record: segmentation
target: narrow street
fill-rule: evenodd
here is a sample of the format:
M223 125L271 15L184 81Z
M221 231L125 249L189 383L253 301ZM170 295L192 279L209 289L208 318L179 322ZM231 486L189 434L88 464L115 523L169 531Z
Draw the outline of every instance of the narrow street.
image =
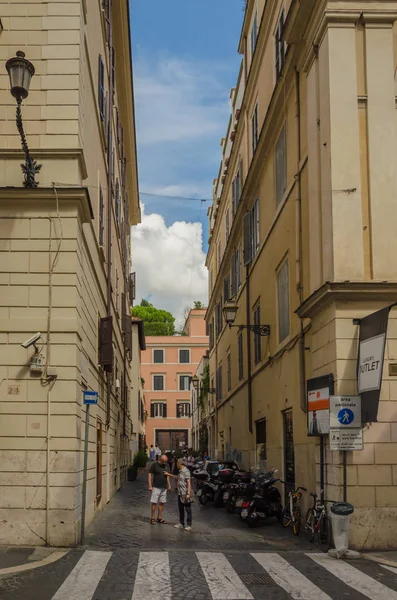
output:
M145 476L141 474L136 482L126 484L93 523L87 533L85 546L70 551L60 560L50 565L23 573L0 577L0 596L1 600L217 600L363 600L367 598L379 600L397 600L397 568L383 566L361 559L349 563L332 559L313 549L304 531L296 538L290 529L284 530L274 521L252 531L239 518L211 505L202 507L195 501L193 508L193 530L189 532L172 527L177 521L176 496L174 492L164 512L167 525L151 525L149 519L149 498Z

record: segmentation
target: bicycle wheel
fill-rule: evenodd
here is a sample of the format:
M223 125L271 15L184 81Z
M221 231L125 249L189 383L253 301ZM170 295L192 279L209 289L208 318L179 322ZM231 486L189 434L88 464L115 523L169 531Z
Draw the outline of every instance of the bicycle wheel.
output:
M324 514L321 520L319 532L320 547L323 552L328 552L332 545L332 530L331 521L328 515Z
M310 537L310 542L313 542L315 538L314 528L315 520L315 516L313 508L309 508L306 514L305 527L306 531L307 531Z
M286 528L291 524L292 520L291 514L290 512L290 508L289 504L283 509L282 514L282 516L281 523L284 528Z
M295 535L299 535L300 531L301 523L301 510L299 506L294 506L293 514L294 518L293 525L293 532Z

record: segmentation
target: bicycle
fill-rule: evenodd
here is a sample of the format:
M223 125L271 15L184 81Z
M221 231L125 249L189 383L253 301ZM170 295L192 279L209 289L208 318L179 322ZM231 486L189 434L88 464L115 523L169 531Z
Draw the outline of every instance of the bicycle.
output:
M320 547L323 552L328 552L332 545L332 532L331 521L327 513L326 506L327 503L334 503L334 501L328 500L321 501L313 491L309 494L313 499L313 506L308 509L306 516L305 530L308 531L311 536L310 542L312 543L316 542Z
M292 522L293 528L293 532L295 535L299 535L301 526L301 510L298 504L299 501L302 496L301 490L307 492L306 488L302 487L297 487L296 489L289 491L288 498L288 502L285 507L282 514L282 527L287 528Z

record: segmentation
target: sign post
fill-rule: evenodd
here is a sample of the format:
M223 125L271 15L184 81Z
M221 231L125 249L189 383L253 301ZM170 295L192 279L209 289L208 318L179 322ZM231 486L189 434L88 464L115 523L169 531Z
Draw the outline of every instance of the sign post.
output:
M329 400L330 396L333 392L333 375L329 374L307 380L307 436L320 436L320 481L321 499L324 500L324 492L325 458L325 454L324 435L329 434Z
M343 501L347 502L347 456L346 452L352 450L363 450L363 439L361 425L361 396L330 396L330 449L342 451L343 455Z
M98 404L98 392L88 391L87 390L83 392L83 401L86 406L85 436L84 445L84 456L83 477L82 500L81 527L81 545L83 545L85 540L85 524L86 502L87 475L88 455L89 427L89 409L91 404Z

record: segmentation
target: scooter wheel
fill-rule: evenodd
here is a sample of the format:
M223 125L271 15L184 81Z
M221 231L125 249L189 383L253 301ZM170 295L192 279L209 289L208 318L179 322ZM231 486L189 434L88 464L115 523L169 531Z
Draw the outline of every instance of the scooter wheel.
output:
M233 497L229 499L226 505L227 512L232 513L234 513L235 507L235 502Z
M217 508L222 508L223 506L223 492L217 492L214 497L214 507Z
M247 524L250 528L254 528L258 526L260 521L257 515L254 511L250 511L247 517L246 522L247 520Z
M199 503L204 506L205 505L207 504L208 500L208 496L204 493L202 493L199 497Z

